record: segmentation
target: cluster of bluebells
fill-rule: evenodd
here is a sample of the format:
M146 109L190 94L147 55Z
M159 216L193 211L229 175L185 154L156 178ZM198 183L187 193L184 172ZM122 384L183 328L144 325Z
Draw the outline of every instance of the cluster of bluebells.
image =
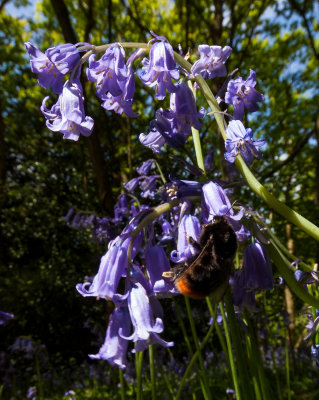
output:
M97 354L89 356L94 359L103 359L123 369L127 364L127 354L131 342L135 343L132 352L139 352L154 343L167 347L173 346L173 342L165 341L160 335L164 331L163 312L159 298L178 294L172 282L162 276L169 271L172 263L184 263L199 251L190 244L189 237L198 242L202 225L213 221L215 216L225 216L233 228L240 243L252 236L243 223L245 214L243 206L236 211L222 186L216 181L201 181L181 180L171 177L170 182L160 185L161 175L153 173L154 160L147 160L137 170L138 176L124 185L130 196L121 195L116 204L113 217L98 217L70 210L64 219L73 228L92 228L97 238L108 241L107 251L101 259L98 271L91 281L77 284L76 288L82 296L100 298L113 301L115 308L110 316L104 343ZM139 137L140 142L157 154L162 154L165 145L175 149L185 146L194 129L201 130L205 113L203 107L198 111L192 89L187 82L200 75L205 79L227 76L225 63L233 50L229 47L199 45L199 59L193 64L190 73L176 64L172 47L166 38L152 33L153 37L148 58L142 58L134 71L134 62L142 57L143 51L137 50L126 60L123 45L115 43L104 47L105 53L96 60L96 47L85 43L59 45L43 53L30 43L25 44L31 59L31 70L38 74L38 83L46 89L50 87L60 97L50 110L47 106L48 96L44 99L41 108L48 128L62 133L64 138L78 140L80 135L89 136L93 129L93 119L85 115L83 92L79 77L82 64L79 53L83 51L90 51L86 73L88 80L96 84L96 92L103 108L132 118L138 115L132 110L136 75L145 86L155 88L155 97L162 101L169 92L169 109L157 109L147 133L141 133ZM256 74L253 70L245 82L241 77L229 81L223 101L233 107L233 120L228 124L225 159L232 164L240 153L248 165L261 157L260 147L264 144L264 140L254 141L251 129L246 129L243 124L244 111L256 111L263 96L255 90ZM235 273L233 279L235 304L242 307L254 304L254 293L258 290L272 289L273 285L271 265L265 249L258 243L247 245L244 255L244 267ZM175 206L148 220L154 209L133 200L138 188L140 197L150 200L159 199L160 204L174 201ZM190 202L189 197L201 200L201 206L194 209ZM205 162L209 170L213 161L210 151ZM189 170L195 171L196 167L185 162ZM113 228L121 226L122 230L118 232ZM69 80L63 78L70 73Z
M157 100L164 100L168 91L170 95L170 109L159 108L155 113L155 117L151 122L147 133L141 133L139 139L142 144L158 154L162 152L165 144L175 149L185 145L192 132L192 128L199 130L203 127L201 119L205 116L205 109L197 109L192 91L186 81L200 75L206 79L227 76L225 63L233 50L229 47L200 45L198 49L200 57L193 65L190 74L175 63L173 47L166 38L152 33L154 37L150 42L151 46L148 58L144 57L139 64L141 68L133 69L134 62L143 56L143 51L137 50L125 62L125 51L121 44L117 43L106 46L105 53L97 60L95 47L87 43L65 44L50 48L43 53L28 41L25 45L30 57L31 69L38 74L38 83L46 89L51 88L59 96L57 101L51 108L47 108L48 96L44 98L41 110L46 119L47 128L55 132L61 132L66 139L78 140L80 135L89 136L92 132L94 123L91 117L85 115L83 92L79 77L81 68L80 52L88 51L92 53L89 58L86 71L87 79L96 83L96 93L102 102L101 106L105 109L134 118L138 114L132 110L135 87L135 76L137 76L145 86L155 88ZM226 130L227 139L225 143L226 148L225 159L232 164L240 153L247 164L251 165L254 159L261 158L260 147L266 144L264 140L254 141L252 129L246 129L242 122L245 109L250 112L258 110L258 102L263 101L263 95L256 90L256 72L251 70L248 78L244 81L242 77L229 80L223 101L233 107L233 119ZM70 77L64 81L64 77L70 73Z

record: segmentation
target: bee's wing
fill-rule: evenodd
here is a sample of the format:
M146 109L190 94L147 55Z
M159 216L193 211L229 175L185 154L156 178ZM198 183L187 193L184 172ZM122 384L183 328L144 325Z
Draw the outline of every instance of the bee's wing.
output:
M178 264L175 266L169 271L163 272L162 276L170 279L173 281L179 280L180 279L184 276L186 272L195 267L200 263L206 252L209 245L209 243L206 243L206 244L198 255L196 255L189 259L186 263L182 264Z

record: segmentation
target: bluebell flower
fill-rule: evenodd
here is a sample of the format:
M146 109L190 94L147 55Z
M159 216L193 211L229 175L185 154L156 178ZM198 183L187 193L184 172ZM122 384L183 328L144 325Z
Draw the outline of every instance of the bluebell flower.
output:
M185 145L186 141L192 133L191 128L192 126L199 130L202 128L202 123L199 119L203 118L205 114L205 111L203 107L198 112L197 110L195 100L192 92L186 83L184 82L176 86L176 93L171 94L170 99L170 109L157 109L155 116L155 120L152 120L150 124L151 131L146 136L143 132L139 138L142 144L151 148L155 153L160 153L162 147L167 141L168 145L176 149Z
M246 308L252 311L257 311L255 299L255 292L251 289L247 289L245 282L245 278L243 270L236 270L234 275L232 279L233 289L233 300L234 304L242 309Z
M51 87L55 94L61 94L63 87L63 75L49 58L30 42L25 42L25 46L28 53L31 59L30 62L32 72L38 74L38 81L39 85L48 90Z
M142 145L143 145L150 148L154 153L160 154L165 143L165 139L162 135L157 128L155 119L150 124L150 130L148 134L141 133L139 136L139 139Z
M233 164L239 152L249 167L253 163L254 158L259 159L262 157L262 153L260 152L259 147L261 147L267 142L263 139L252 141L253 133L250 128L246 129L240 120L232 120L229 124L226 130L227 139L225 141L225 146L227 151L225 154L225 160Z
M122 369L125 369L127 365L127 350L129 341L118 334L120 330L123 336L129 335L131 323L129 313L127 307L116 307L110 317L104 343L97 354L88 356L92 359L100 359L108 361L112 365L116 366Z
M131 67L128 70L128 77L124 80L119 80L118 85L122 91L121 95L113 96L110 91L104 95L100 96L103 101L104 102L100 105L107 110L112 110L117 113L120 114L124 113L127 116L133 118L137 117L138 115L137 113L133 112L132 107L133 103L133 99L135 88L135 76L134 72Z
M89 66L87 69L87 76L89 81L96 82L96 89L97 95L101 98L108 92L114 97L122 96L123 92L123 86L119 86L121 81L126 81L129 76L129 71L125 63L125 52L123 48L118 42L108 47L102 57L97 61L95 61L95 54L92 54L89 59Z
M155 192L157 183L157 179L160 177L158 175L154 175L147 177L146 175L143 180L140 181L141 195L143 198L147 198L154 199L155 197Z
M0 325L4 325L10 320L14 318L14 315L6 312L0 311Z
M150 159L141 164L140 166L136 168L137 173L140 175L148 175L149 172L153 165L155 161L156 160Z
M84 100L80 83L67 81L64 85L62 93L59 97L57 102L50 110L46 108L46 103L49 97L45 97L42 103L41 110L46 119L47 119L46 124L49 129L55 132L59 132L63 133L63 138L77 141L81 133L84 136L89 136L92 132L94 123L93 119L85 114L83 102Z
M198 242L201 230L201 224L196 216L186 214L182 218L179 225L178 230L177 250L173 250L171 253L171 260L176 263L184 263L188 259L192 257L198 253L198 250L193 247L189 242L188 237L192 237L196 242Z
M245 287L257 290L266 290L273 289L273 277L271 264L269 256L266 249L259 243L254 243L256 244L251 244L246 247L244 253L244 264L243 271L244 275Z
M240 209L236 215L230 201L226 193L220 185L214 182L209 182L203 186L202 191L202 212L203 222L207 223L213 220L215 216L225 216L232 226L236 234L238 240L242 241L249 237L250 233L244 226L240 221L244 215L244 209L240 207Z
M234 80L230 80L228 84L227 91L225 95L225 103L234 105L234 120L242 120L244 113L245 106L249 112L253 112L259 109L257 102L260 102L264 100L264 96L255 89L254 88L256 84L256 75L255 71L251 70L248 78L245 82L241 76Z
M316 271L302 271L298 269L294 272L295 277L297 281L304 285L308 285L319 281L318 274Z
M177 292L172 282L164 280L162 276L163 273L170 270L170 264L167 256L162 246L158 245L149 245L145 251L145 265L154 294L160 293L164 295L168 295Z
M191 134L191 125L199 131L202 127L202 122L198 120L201 119L205 116L205 110L202 106L198 112L197 109L195 99L193 94L191 90L185 82L183 82L177 85L177 91L171 94L170 99L170 109L174 114L174 124L176 131L180 132L186 130L189 135Z
M160 224L162 229L162 233L159 239L160 244L165 243L174 239L173 232L173 228L172 226L167 219L163 218L162 217L159 221Z
M78 48L74 44L68 43L60 45L47 49L45 53L50 60L61 74L65 75L72 71L75 66L80 59Z
M118 283L121 277L126 275L127 263L127 250L123 247L113 245L101 259L99 269L97 274L94 278L92 283L88 282L76 285L76 288L81 295L85 297L90 296L106 298L110 298L112 299L117 290Z
M123 185L126 190L131 193L134 192L137 187L138 187L140 179L139 177L131 179L129 182L125 182Z
M162 188L161 193L163 201L169 201L176 198L181 198L191 196L200 196L202 193L202 183L195 181L185 180L181 180L175 179L171 177L170 179L171 181L165 184Z
M129 311L134 330L132 334L128 336L122 331L120 329L120 336L127 340L131 340L135 342L139 340L143 340L148 341L151 333L160 333L164 330L162 318L157 317L155 320L154 314L149 297L146 290L140 282L135 283L131 282L131 286L128 292L128 297L127 299Z
M242 209L235 215L232 205L228 197L222 187L218 184L214 182L210 182L202 186L202 214L204 223L207 223L213 220L214 216L226 216L230 220L238 221L242 218L244 214L244 210Z
M111 222L111 218L107 217L104 217L100 218L96 218L95 224L95 228L93 230L93 239L99 242L107 242L110 240L114 239L115 233L114 227L113 227Z
M144 58L142 62L143 64L143 68L139 75L139 77L145 85L151 87L156 86L156 95L157 99L162 100L165 98L167 89L171 94L177 90L171 79L179 79L180 74L175 62L173 49L165 37L156 36L157 42L152 45L149 55L149 60Z
M221 77L226 75L227 71L225 65L226 61L232 52L232 48L226 45L223 49L221 46L211 46L203 44L198 46L198 50L200 55L200 59L196 61L193 65L191 69L191 73L195 76L201 74L204 79L211 79L215 77Z

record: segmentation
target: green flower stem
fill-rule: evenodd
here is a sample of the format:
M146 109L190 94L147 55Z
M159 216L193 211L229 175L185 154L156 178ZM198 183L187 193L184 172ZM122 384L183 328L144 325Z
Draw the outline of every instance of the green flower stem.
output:
M248 369L246 353L244 349L241 332L239 328L235 313L234 308L231 292L228 288L224 298L231 335L233 345L236 357L238 373L240 380L241 387L243 398L245 400L253 399L254 398L252 390L250 383L247 379L247 367Z
M156 380L154 360L154 349L153 345L149 345L148 350L149 348L149 360L150 370L151 386L152 400L156 400Z
M137 380L136 387L136 400L142 400L142 376L143 356L143 351L135 353L136 371L136 382Z
M238 156L235 162L237 168L244 178L249 187L263 200L273 209L292 223L300 228L310 236L319 241L319 228L280 201L267 191L255 177L247 166L241 156ZM195 79L202 91L210 107L214 114L217 124L224 139L224 141L227 137L225 132L226 124L220 111L221 111L215 98L208 85L201 75L197 75ZM191 66L192 65L177 53L175 53L175 58L178 63L190 73Z
M160 167L159 163L155 160L156 167L157 167L163 183L164 183L165 185L166 181L165 177Z
M278 374L278 370L277 365L275 358L274 349L273 351L272 349L271 354L275 376L277 388L277 392L278 398L280 400L282 400L281 387L279 380Z
M174 399L173 395L174 393L172 386L169 381L169 380L165 372L162 372L162 376L164 380L167 387L168 391L169 394L171 399Z
M224 307L222 302L219 303L219 304L223 320L223 324L225 332L226 339L230 364L234 387L236 394L236 398L237 400L241 400L241 396L239 388L239 384L237 376L237 373L234 360L231 341L227 323L226 315L225 314Z
M251 341L250 337L248 335L246 341L247 352L249 359L250 366L250 370L252 378L253 388L254 386L256 400L262 400L261 390L260 389L258 381L258 375L257 368L254 361L252 348Z
M212 399L209 387L209 383L201 352L196 330L194 321L191 310L190 302L189 298L185 296L185 298L184 296L189 322L190 322L193 339L197 352L198 350L198 355L200 366L201 372L204 382L204 386L202 386L203 392L205 399Z
M226 343L219 326L217 323L216 328L216 332L220 342L220 344L223 350L224 356L225 354L227 364L230 365L230 362L228 356L228 352ZM210 298L208 297L206 297L206 301L211 317L214 318L214 312L212 303ZM213 320L214 322L214 319Z
M119 369L120 385L121 400L125 400L126 399L125 390L125 383L122 369Z
M276 266L280 274L283 278L289 287L294 293L298 297L306 303L318 309L319 309L319 300L310 294L295 278L293 273L290 268L290 263L288 259L284 256L274 241L270 239L268 244L265 245L269 253L272 260Z
M192 134L194 146L197 162L198 167L202 169L205 172L204 162L201 145L200 140L199 131L193 127L191 127ZM193 88L191 81L188 81L188 85L193 94L195 100L196 102L196 92Z
M249 331L249 336L251 347L251 353L254 369L258 374L259 382L262 393L263 400L270 400L274 398L270 392L269 384L265 374L263 361L256 335L256 331L251 320L248 316L246 319L248 325Z
M186 369L179 385L179 387L176 395L174 400L179 400L183 388L187 378L192 369L193 366L198 357L210 338L216 325L217 325L216 320L217 310L216 307L213 313L213 322L210 327L198 350L194 353Z

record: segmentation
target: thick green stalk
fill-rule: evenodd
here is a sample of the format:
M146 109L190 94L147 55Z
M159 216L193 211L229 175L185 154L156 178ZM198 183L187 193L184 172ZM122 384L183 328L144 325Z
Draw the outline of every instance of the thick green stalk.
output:
M211 399L211 395L209 387L209 383L201 352L197 334L194 321L191 310L189 298L185 296L184 298L185 300L188 317L191 327L192 334L194 343L197 351L198 351L198 355L200 366L201 371L204 382L204 386L202 386L202 389L204 389L203 396L204 394L205 399Z
M220 304L220 308L223 320L223 324L225 332L226 339L230 364L232 375L234 386L234 387L236 394L236 398L237 400L241 400L241 395L239 387L239 385L235 363L233 355L231 340L228 328L227 321L224 309L223 303L221 301Z
M122 369L119 369L120 385L121 400L125 400L126 399L125 390L125 382Z
M233 304L232 296L230 290L227 290L224 298L227 312L228 321L230 329L232 341L236 357L238 373L240 380L241 387L242 393L244 400L253 399L253 395L249 380L247 382L247 369L248 367L247 362L247 358L244 351L241 332L237 322Z
M156 377L155 373L154 356L154 349L153 345L149 345L149 360L150 368L151 386L152 400L156 400L156 381L155 377Z
M196 157L198 167L202 169L205 172L204 162L201 145L200 141L200 137L199 132L198 130L192 127L191 126L193 140ZM194 96L196 102L196 91L193 89L191 81L188 81L188 85Z
M137 379L136 388L136 400L142 400L142 376L143 356L143 351L140 352L136 353L135 352L136 371L136 381Z

